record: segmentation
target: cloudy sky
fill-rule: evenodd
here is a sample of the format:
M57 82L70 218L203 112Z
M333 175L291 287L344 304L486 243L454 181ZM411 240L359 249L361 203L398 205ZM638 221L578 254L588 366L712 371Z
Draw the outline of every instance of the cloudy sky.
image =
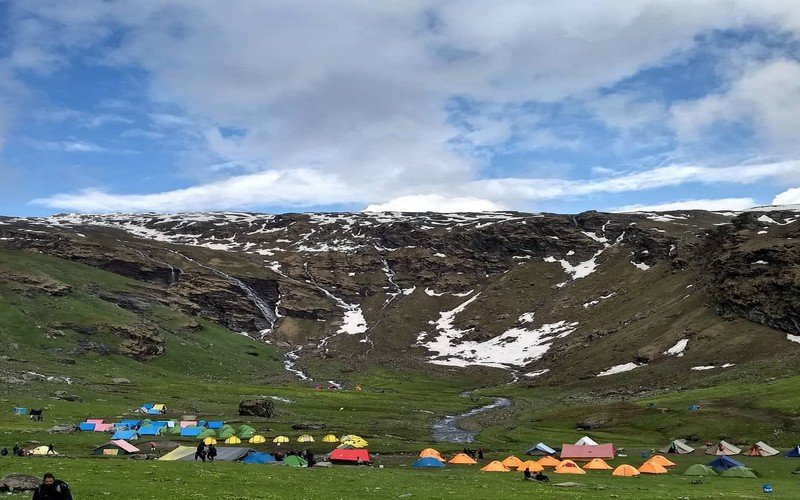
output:
M481 0L339 0L335 1L211 0L0 0L0 215L37 215L58 212L249 210L277 212L323 210L493 210L555 211L706 208L725 211L772 203L800 203L800 4L795 0Z

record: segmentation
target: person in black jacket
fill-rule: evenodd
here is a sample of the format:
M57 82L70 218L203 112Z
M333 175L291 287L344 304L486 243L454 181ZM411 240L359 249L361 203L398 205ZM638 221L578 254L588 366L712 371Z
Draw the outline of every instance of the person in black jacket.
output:
M72 500L72 496L68 485L63 481L55 479L54 475L50 473L44 474L42 484L38 486L33 495L32 500Z
M208 446L207 452L206 454L209 460L213 462L215 458L217 455L217 451L216 447L212 444Z

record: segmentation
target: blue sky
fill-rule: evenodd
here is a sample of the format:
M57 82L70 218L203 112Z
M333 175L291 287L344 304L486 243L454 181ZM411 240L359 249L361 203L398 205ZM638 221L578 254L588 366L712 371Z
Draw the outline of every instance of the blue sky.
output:
M731 211L759 204L800 203L800 67L800 6L795 1L703 0L585 2L471 1L340 2L240 1L225 6L212 0L120 2L93 0L0 0L0 113L0 215L44 215L57 212L244 210L279 212L322 210L514 210L562 212L589 210L700 208Z

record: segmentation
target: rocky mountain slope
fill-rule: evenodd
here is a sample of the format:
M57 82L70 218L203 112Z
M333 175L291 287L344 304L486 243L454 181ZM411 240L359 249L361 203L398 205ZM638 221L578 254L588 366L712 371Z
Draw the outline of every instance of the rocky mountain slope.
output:
M800 307L798 303L800 213L790 207L734 214L697 211L635 214L584 213L575 215L513 213L449 214L353 213L268 215L247 213L57 215L46 218L0 218L0 248L7 257L43 254L120 275L141 285L125 288L88 283L78 291L46 274L6 269L0 256L0 284L21 295L54 298L84 292L121 313L142 317L155 306L218 324L279 348L284 355L284 379L340 379L368 365L428 372L471 370L498 381L517 378L524 384L588 384L594 387L640 384L662 386L702 383L702 377L765 365L786 366L800 355ZM90 343L97 328L120 339L119 352L146 363L168 351L163 332L146 321L113 328L93 317L78 325L65 325L78 333L74 349L103 353Z

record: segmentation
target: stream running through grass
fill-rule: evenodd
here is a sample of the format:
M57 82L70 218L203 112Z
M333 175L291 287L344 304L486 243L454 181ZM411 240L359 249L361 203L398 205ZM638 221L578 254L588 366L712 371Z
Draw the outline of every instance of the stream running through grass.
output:
M461 414L453 416L448 416L435 422L432 426L432 433L435 441L443 442L464 443L469 443L474 442L479 431L462 429L458 424L463 419L483 414L498 409L511 407L512 403L508 398L500 397L495 397L492 403L473 409ZM470 397L471 391L461 393L461 397Z

